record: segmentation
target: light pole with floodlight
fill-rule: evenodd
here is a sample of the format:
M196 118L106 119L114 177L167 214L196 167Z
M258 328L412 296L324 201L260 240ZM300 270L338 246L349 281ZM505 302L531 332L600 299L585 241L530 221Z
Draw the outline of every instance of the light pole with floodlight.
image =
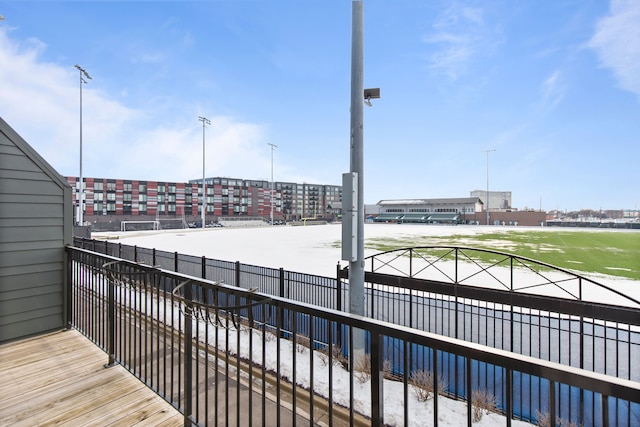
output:
M83 76L89 80L91 78L85 69L76 64L74 68L77 68L79 72L80 98L80 131L79 174L79 191L78 196L79 198L78 225L82 226L84 221L83 220L83 198L84 200L83 177L82 163L83 155L83 138L82 97L82 85L88 83L83 78Z
M486 170L486 199L485 204L486 202L485 210L486 208L486 225L489 225L490 216L489 211L489 154L490 152L494 152L497 150L493 149L483 150L486 154L487 159L486 161L487 165Z
M205 125L211 125L211 121L203 116L199 116L198 120L202 122L203 132L203 157L202 155L203 161L203 169L202 192L202 199L201 214L202 228L205 229L205 221L206 199L206 192L205 169Z
M363 150L364 134L364 118L363 110L365 104L371 106L370 100L380 97L378 88L372 89L364 89L364 4L363 0L352 0L351 67L350 120L350 172L343 174L343 194L342 198L343 208L342 233L342 260L349 261L349 313L364 316L364 195L364 154ZM354 362L364 356L365 335L363 330L353 330L352 335L352 347L350 351L350 363L352 367Z
M274 223L273 214L274 202L274 189L273 168L273 153L275 148L277 148L277 145L270 143L267 144L271 147L271 181L270 202L270 222L273 227Z

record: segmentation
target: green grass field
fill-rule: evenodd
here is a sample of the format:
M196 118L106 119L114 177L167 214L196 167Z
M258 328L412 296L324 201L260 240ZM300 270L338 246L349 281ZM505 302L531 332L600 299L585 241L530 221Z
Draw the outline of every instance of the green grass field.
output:
M366 248L382 251L398 248L439 245L462 246L500 251L536 260L569 270L623 277L640 281L640 232L581 231L556 229L543 231L522 231L508 230L483 234L453 234L449 236L422 236L387 239L367 239L365 243Z

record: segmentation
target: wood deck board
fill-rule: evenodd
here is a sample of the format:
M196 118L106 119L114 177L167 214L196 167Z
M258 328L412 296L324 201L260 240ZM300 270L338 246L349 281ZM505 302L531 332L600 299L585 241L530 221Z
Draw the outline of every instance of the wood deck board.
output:
M82 423L89 415L104 420L103 423L126 416L133 411L140 411L144 409L154 411L153 397L147 393L148 389L141 383L140 386L127 384L126 388L121 388L117 390L110 390L106 393L95 393L79 402L74 402L74 407L70 410L64 411L56 410L48 411L46 419L42 417L35 417L31 420L38 425L48 422L54 425L65 425L69 423ZM134 417L143 418L144 413L140 414L134 413Z
M40 347L38 352L34 352L29 343L33 343L34 338L24 342L16 342L4 345L2 350L3 358L0 362L0 370L5 370L12 367L19 367L40 361L45 360L49 358L48 354L53 351L58 355L68 354L69 355L75 353L74 349L67 340L56 343L48 341L44 341Z
M43 410L49 411L57 405L63 406L84 395L93 395L95 389L100 386L94 382L87 382L81 377L72 377L64 380L59 383L48 386L41 387L32 383L28 384L18 385L17 389L26 392L17 394L11 400L11 406L5 405L0 410L11 410L16 413L25 415L26 416L34 410L42 411ZM122 378L118 378L117 373L104 373L96 372L95 375L99 376L102 383L111 386L121 387ZM81 400L75 400L74 404L78 405Z
M0 345L0 395L5 396L0 402L0 425L30 426L35 425L140 425L182 425L183 417L179 412L119 365L104 369L107 358L106 354L77 331L63 331L21 341Z
M16 383L21 384L27 384L32 381L42 382L44 377L51 382L56 382L69 376L64 365L55 362L57 359L47 358L34 360L30 363L21 363L17 361L16 366L0 369L4 378L10 378L14 387ZM66 365L77 366L76 374L82 374L89 371L94 372L97 368L94 366L81 363L84 360L95 355L96 353L84 350L62 354L57 354L57 357L63 357ZM7 383L0 385L0 394L3 394L3 388L9 386ZM35 366L36 362L38 366L38 370L31 369L30 366ZM6 357L3 353L3 357Z

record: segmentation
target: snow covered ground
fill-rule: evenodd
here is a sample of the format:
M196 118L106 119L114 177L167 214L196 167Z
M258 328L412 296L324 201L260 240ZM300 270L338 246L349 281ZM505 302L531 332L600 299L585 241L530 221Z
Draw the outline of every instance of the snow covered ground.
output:
M340 258L341 225L334 225L260 227L256 228L223 228L172 230L150 232L94 233L94 238L118 239L124 244L180 253L273 268L282 268L293 271L330 277L335 277L336 264L347 265ZM463 227L385 224L365 224L365 238L409 238L413 236L446 236L454 234L476 234L514 230L502 227L468 226ZM440 425L453 426L466 422L466 403L443 398L439 402L441 406L439 419ZM402 393L393 388L399 385L392 382L385 382L385 421L392 425L401 424L404 404L397 399L387 400ZM623 279L612 276L583 274L592 279L625 293L640 300L640 281ZM416 402L409 402L412 424L418 419L418 424L425 420L432 420L433 414L431 400L428 404ZM341 393L348 393L348 386L344 391L340 384L348 380L348 372L334 371L336 378L334 385L335 399L344 404ZM314 379L319 394L325 394L327 385L322 380L328 375L321 375L320 371L328 368L319 360L313 363L316 369ZM496 414L488 414L477 425L504 425L504 418ZM296 374L298 378L308 378L308 368L299 362ZM363 412L368 413L369 401L357 401ZM282 357L287 358L293 351L284 344ZM365 249L365 256L374 255L378 251ZM240 344L238 348L229 350L243 352L244 345ZM544 228L535 228L536 231L557 231ZM271 356L266 359L269 366L273 363ZM518 232L527 229L523 227L517 227ZM513 425L528 425L515 421ZM356 395L368 396L367 391ZM270 349L268 355L276 353ZM363 384L363 390L369 385Z
M242 263L330 277L335 277L336 264L347 265L346 261L341 261L341 224L330 224L328 225L260 227L252 228L216 228L114 233L94 233L94 238L117 238L124 244L144 247L227 261L238 261ZM411 237L448 236L455 234L475 235L475 234L530 230L552 232L558 232L557 228L532 227L454 226L439 226L383 224L365 224L365 239L388 238L410 239ZM638 300L640 299L640 281L633 280L607 275L583 273L582 275L613 288ZM379 251L365 249L365 256L374 255ZM563 228L562 232L576 230L569 228ZM596 293L593 298L602 301ZM634 231L617 230L632 233ZM503 249L495 246L495 250ZM505 246L511 242L505 241Z

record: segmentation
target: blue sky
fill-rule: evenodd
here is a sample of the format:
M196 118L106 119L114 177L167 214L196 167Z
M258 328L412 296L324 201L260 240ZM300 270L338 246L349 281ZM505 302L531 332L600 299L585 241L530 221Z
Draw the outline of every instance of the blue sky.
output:
M213 124L206 129L206 175L270 180L272 155L268 143L277 144L273 159L274 180L340 185L342 173L349 171L349 135L351 0L107 1L0 1L0 115L63 175L79 175L79 74L73 64L83 66L93 78L83 88L83 175L97 177L181 181L202 177L202 125L197 116L209 117ZM382 98L365 110L365 203L374 203L381 199L467 197L473 189L486 189L488 149L490 190L513 192L513 206L520 209L637 209L640 198L640 0L508 0L460 1L424 0L365 0L365 87L380 87Z

